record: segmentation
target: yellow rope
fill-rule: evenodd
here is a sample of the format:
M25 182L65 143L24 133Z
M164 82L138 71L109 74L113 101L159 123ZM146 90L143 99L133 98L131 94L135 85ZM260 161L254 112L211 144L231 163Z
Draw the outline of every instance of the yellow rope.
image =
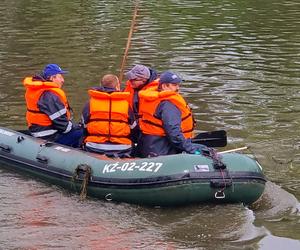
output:
M90 166L86 164L79 164L76 168L74 173L72 177L72 181L75 182L75 180L77 180L79 176L79 172L80 170L84 172L84 174L80 191L80 199L81 201L85 199L87 195L87 190L89 179L90 181L91 173L92 171Z

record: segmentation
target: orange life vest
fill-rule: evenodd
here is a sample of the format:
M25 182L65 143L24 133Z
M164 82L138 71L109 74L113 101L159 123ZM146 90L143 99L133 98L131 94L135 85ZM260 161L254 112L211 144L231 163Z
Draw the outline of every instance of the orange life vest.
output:
M28 126L29 128L33 124L44 126L49 126L53 124L49 116L39 110L38 106L38 102L42 94L46 91L50 91L56 94L59 98L66 108L67 112L67 116L70 120L71 115L70 111L70 107L67 100L65 92L61 89L57 83L51 82L45 81L47 82L39 81L40 80L35 81L32 77L27 77L22 81L26 89L25 98L27 107L26 118Z
M165 129L164 131L162 120L158 119L154 115L158 106L162 101L167 100L173 103L181 112L181 130L185 138L192 138L194 129L195 123L191 110L186 102L183 97L179 94L175 92L171 91L162 91L162 92L146 90L146 91L139 91L140 101L139 112L141 116L139 123L142 133L151 135L166 136Z
M131 85L130 80L128 80L125 87L124 92L129 92L130 94L130 99L129 97L130 102L129 103L131 108L133 109L134 90ZM140 89L140 91L145 90L157 90L157 88L159 84L159 78L158 78L153 81L147 84Z
M130 94L127 92L117 92L109 93L93 90L89 90L88 92L90 96L90 118L87 125L87 129L88 135L85 139L85 142L92 142L99 143L110 142L114 143L131 145L131 140L129 139L130 133L130 127L128 121L129 98Z

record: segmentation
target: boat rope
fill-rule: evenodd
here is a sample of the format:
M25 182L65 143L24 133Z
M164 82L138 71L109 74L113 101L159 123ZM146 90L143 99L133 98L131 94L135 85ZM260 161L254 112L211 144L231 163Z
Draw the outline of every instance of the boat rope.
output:
M224 191L226 187L226 183L223 170L221 168L220 170L222 177L222 178L224 185L224 187L219 190L215 193L215 197L218 198L225 198L225 194Z
M211 158L213 162L213 165L214 169L219 170L221 175L221 182L218 181L214 183L211 183L212 186L218 188L218 189L215 193L215 198L218 199L224 199L225 197L225 189L231 186L232 186L233 189L233 182L232 177L229 172L226 165L222 160L222 155L212 148L208 148L208 152L204 151L204 155ZM226 172L226 177L225 175Z
M87 189L88 183L91 178L91 176L92 170L90 166L86 164L79 164L76 168L72 177L72 181L78 180L80 172L84 172L83 179L82 177L82 182L80 192L80 200L84 200L86 198L87 194Z
M215 198L217 199L221 199L225 198L225 194L224 192L226 188L232 187L232 192L234 192L234 187L232 177L227 169L219 169L221 176L221 181L218 181L218 179L212 180L211 181L211 187L215 188L219 188L218 189L215 193ZM226 172L226 177L225 175Z
M226 169L226 165L221 161L222 157L221 155L217 153L217 151L212 148L209 148L209 156L213 161L213 167L216 169L221 169L219 170Z
M213 163L213 167L216 169L225 169L226 167L226 166L221 160L221 155L219 155L215 149L207 147L207 148L200 149L202 150L202 155L211 159L212 159Z

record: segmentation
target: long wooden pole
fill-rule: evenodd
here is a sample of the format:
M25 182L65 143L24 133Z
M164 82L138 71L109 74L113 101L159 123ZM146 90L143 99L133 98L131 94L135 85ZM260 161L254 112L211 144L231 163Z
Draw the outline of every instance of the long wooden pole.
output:
M132 35L136 20L138 10L138 6L139 2L138 0L135 1L135 6L131 23L131 25L128 36L127 43L123 58L121 65L119 79L119 88L120 90L120 85L123 79L123 74L126 61L128 54L129 49L130 47Z
M248 147L246 146L244 147L239 148L223 151L219 152L219 154L221 154L233 152L240 151L248 149Z

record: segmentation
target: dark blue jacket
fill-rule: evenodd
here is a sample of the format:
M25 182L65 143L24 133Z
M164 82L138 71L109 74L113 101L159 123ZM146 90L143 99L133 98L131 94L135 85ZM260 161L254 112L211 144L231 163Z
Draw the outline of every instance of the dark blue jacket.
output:
M138 151L141 155L143 157L162 155L176 154L184 152L188 153L193 154L197 151L201 152L203 148L207 148L205 146L197 144L192 143L190 139L186 139L183 135L181 131L181 112L174 104L169 101L162 101L158 106L155 112L155 117L162 120L164 129L166 133L166 136L147 135L143 134L142 135L138 144Z

